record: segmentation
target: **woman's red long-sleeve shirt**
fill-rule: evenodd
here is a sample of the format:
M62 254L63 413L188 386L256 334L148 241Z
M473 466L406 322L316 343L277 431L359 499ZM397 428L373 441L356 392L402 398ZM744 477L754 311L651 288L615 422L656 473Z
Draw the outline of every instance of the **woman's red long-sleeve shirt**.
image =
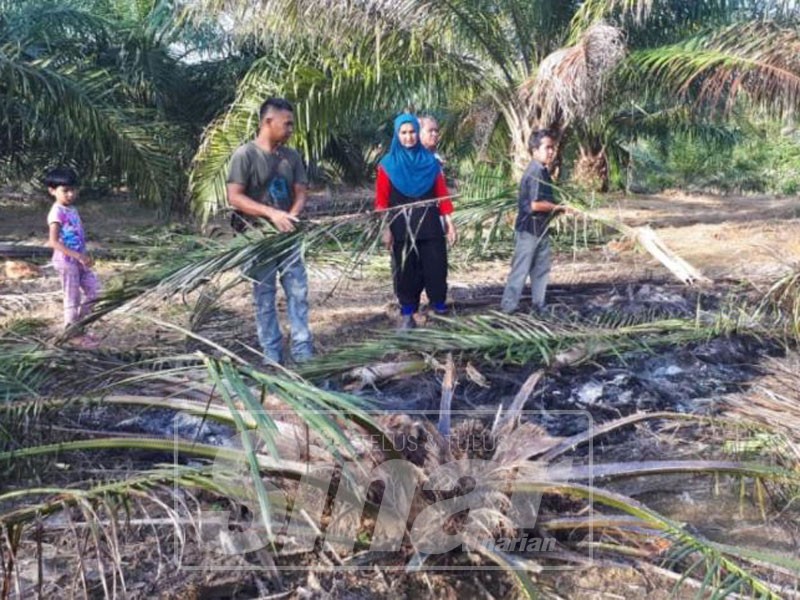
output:
M380 165L377 170L377 174L375 190L375 210L380 211L390 208L391 182L388 175ZM449 196L449 193L443 173L440 171L434 181L433 190L433 196L439 199L438 203L439 213L442 216L452 214L454 210L453 204Z

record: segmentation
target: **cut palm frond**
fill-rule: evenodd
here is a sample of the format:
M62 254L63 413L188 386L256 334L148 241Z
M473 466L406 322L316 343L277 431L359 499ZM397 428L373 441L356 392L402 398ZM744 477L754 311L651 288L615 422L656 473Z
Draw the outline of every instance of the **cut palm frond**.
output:
M594 504L609 507L639 519L641 526L661 531L673 547L680 549L675 552L676 560L684 561L693 555L699 555L706 566L703 590L724 595L734 592L755 593L761 597L777 600L781 597L779 588L761 578L755 568L751 571L740 563L741 559L748 563L747 552L739 548L719 546L694 533L690 533L685 527L667 518L632 498L593 486L586 486L575 483L539 482L521 480L512 484L512 489L527 493L540 492L562 494L586 499ZM760 556L758 566L769 565L782 572L787 561L793 564L795 575L799 566L796 560L781 556L769 556L764 553L752 553Z
M591 220L602 224L621 233L626 237L638 243L654 258L666 268L680 281L686 285L708 284L712 281L669 248L650 226L632 227L618 220L600 215L594 211L589 210L570 202L571 208L576 212Z
M746 392L727 396L724 401L726 411L736 417L764 425L774 435L780 436L778 440L765 440L762 446L771 446L778 450L783 446L788 448L795 461L800 460L800 409L796 400L800 395L800 380L798 376L800 361L796 353L792 352L783 359L770 359L766 365L767 374Z
M566 323L549 323L524 315L509 315L495 312L461 319L440 318L441 327L383 334L376 340L341 350L314 360L299 371L308 377L321 377L345 372L369 362L379 361L391 355L402 353L434 354L456 352L469 356L478 356L486 360L501 360L506 364L525 364L531 361L549 366L558 354L580 343L603 352L621 352L628 348L644 348L665 344L686 342L705 338L715 330L715 325L702 326L692 321L675 319L633 324L614 328L596 328ZM594 356L595 351L586 351L584 357Z
M800 265L792 265L790 272L783 276L773 283L764 295L756 311L756 315L762 315L770 311L782 322L786 322L788 329L788 334L800 340Z

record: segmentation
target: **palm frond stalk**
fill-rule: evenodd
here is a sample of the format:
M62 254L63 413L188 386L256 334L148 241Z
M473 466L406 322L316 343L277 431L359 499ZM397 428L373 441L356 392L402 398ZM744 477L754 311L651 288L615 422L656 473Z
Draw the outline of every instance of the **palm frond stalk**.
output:
M497 312L458 319L438 318L441 327L388 333L372 341L341 350L314 360L300 370L304 376L315 378L344 373L364 364L382 359L390 355L406 353L429 355L451 352L481 357L485 360L497 360L507 364L525 364L532 362L547 365L553 364L557 356L580 345L584 349L581 354L583 360L598 354L620 352L627 348L641 348L704 339L722 327L729 327L733 325L717 324L700 325L693 320L670 319L608 328L562 323L543 322L534 317L522 315L507 315Z

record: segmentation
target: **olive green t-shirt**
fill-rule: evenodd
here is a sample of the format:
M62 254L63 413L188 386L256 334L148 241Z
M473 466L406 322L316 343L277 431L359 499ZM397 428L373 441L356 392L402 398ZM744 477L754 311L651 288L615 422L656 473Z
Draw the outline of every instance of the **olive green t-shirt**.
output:
M227 183L237 183L245 186L245 194L255 201L287 211L291 208L294 198L294 184L307 185L308 181L305 169L300 154L295 150L282 146L278 147L274 152L269 153L260 148L255 142L251 141L237 148L232 156Z

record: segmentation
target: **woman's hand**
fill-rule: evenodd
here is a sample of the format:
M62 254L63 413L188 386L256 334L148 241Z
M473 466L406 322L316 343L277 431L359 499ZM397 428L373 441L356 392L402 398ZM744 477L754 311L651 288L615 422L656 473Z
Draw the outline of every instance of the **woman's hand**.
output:
M445 221L446 225L446 235L448 243L452 246L456 244L458 240L458 236L457 229L452 219L448 216Z
M387 250L391 251L393 243L393 236L391 231L388 227L383 230L382 235L382 242L384 246Z

